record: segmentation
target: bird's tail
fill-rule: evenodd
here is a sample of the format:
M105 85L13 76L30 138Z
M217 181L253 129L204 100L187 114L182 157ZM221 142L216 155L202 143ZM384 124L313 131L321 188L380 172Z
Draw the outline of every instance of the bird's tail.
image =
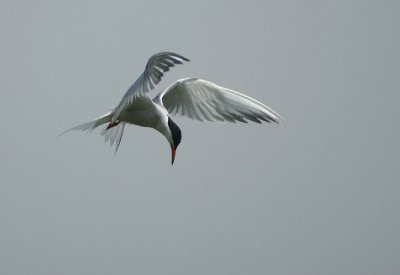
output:
M101 131L101 134L104 135L104 139L106 143L109 142L111 147L115 142L115 151L114 155L116 154L118 149L123 135L125 124L124 122L121 122L116 125L111 127L110 126L110 125L105 128Z
M116 154L122 138L124 130L125 124L124 122L111 124L111 120L114 112L109 112L93 120L76 126L65 131L58 136L60 136L70 131L76 130L77 131L92 131L96 128L104 124L109 123L100 133L105 136L105 142L109 142L111 147L115 144L116 148L115 149L115 154Z

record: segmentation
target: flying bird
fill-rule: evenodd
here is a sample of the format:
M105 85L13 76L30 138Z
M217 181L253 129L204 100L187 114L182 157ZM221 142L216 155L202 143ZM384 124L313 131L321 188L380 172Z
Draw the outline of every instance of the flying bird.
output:
M170 115L182 115L199 121L220 122L243 122L252 121L258 123L263 121L279 123L283 120L281 116L273 110L255 99L240 93L220 86L209 81L197 78L188 78L180 79L151 99L148 94L161 80L164 75L171 67L190 60L180 55L170 52L162 52L152 56L148 61L144 71L130 87L122 98L119 104L108 112L93 120L74 127L62 133L74 130L91 131L106 123L106 127L100 133L105 136L105 142L109 142L112 147L115 143L115 155L120 144L126 123L140 126L153 128L165 136L171 148L171 160L173 165L175 158L176 150L182 139L182 133L177 124L171 119Z

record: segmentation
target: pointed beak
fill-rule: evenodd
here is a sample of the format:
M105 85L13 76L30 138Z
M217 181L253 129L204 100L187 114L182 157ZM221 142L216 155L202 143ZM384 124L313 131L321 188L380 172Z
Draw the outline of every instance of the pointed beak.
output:
M172 161L171 165L175 164L174 163L176 152L176 148L173 146L171 146L171 161Z

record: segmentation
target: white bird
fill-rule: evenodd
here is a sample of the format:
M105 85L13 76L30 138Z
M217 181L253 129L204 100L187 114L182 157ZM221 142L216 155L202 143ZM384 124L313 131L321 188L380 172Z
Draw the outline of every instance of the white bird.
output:
M176 64L180 64L190 60L173 52L162 52L152 56L149 60L144 71L126 92L119 104L110 111L99 117L89 122L81 124L66 131L62 134L72 130L87 130L91 131L103 124L108 124L100 133L105 136L105 142L109 141L111 146L115 143L115 154L121 141L126 123L153 128L165 136L171 147L172 165L174 162L176 150L181 141L182 134L180 129L169 116L177 114L201 121L220 122L243 122L247 124L247 120L259 123L263 121L279 123L283 120L281 116L273 110L255 99L235 91L219 86L214 83L198 78L187 78L178 80L151 100L148 94L161 80L165 72Z

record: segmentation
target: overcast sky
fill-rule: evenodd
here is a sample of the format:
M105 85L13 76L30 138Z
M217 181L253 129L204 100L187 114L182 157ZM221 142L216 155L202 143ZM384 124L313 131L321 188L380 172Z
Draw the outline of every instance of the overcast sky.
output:
M400 274L400 126L400 66L400 1L297 1L210 1L21 1L1 0L0 5L0 210L0 274L253 274ZM174 68L163 80L153 95L182 77L200 77L254 97L274 109L286 119L285 124L210 124L179 117L173 118L184 134L173 167L170 163L170 148L164 137L150 129L128 125L117 156L102 139L98 130L92 133L72 132L57 139L62 131L100 115L118 103L125 91L143 70L148 58L159 51L173 51L191 59L190 63Z

